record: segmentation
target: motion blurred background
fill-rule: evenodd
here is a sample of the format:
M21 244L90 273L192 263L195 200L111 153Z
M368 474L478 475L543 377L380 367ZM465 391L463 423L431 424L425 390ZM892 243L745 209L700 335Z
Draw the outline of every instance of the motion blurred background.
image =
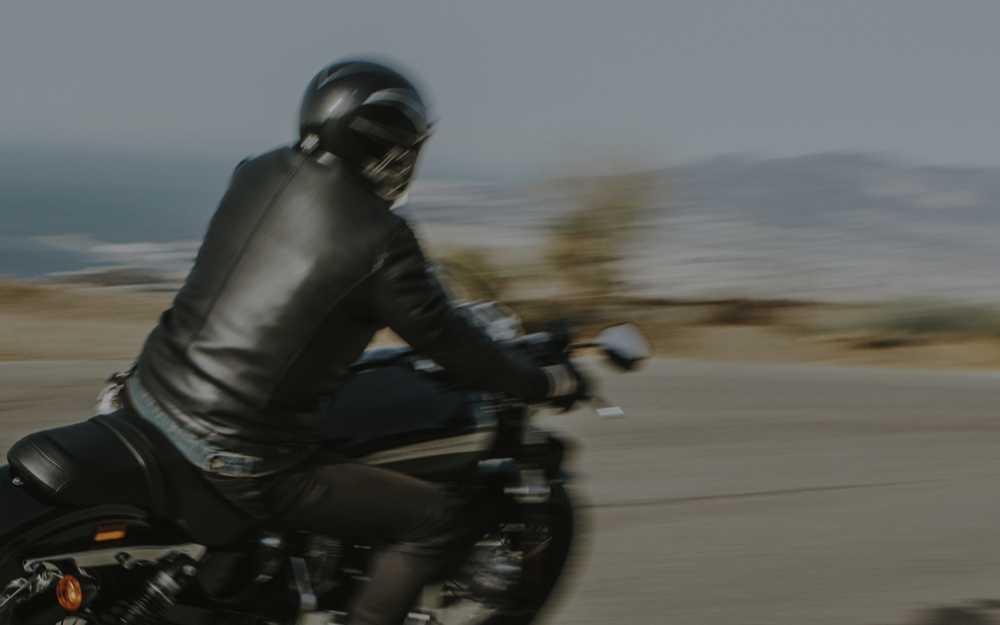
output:
M22 284L4 286L0 312L14 330L0 345L0 359L58 358L68 343L47 332L26 341L26 328L59 310L106 306L93 321L136 322L135 330L104 337L94 353L127 357L182 280L233 166L243 158L293 141L302 87L322 65L348 57L382 58L412 75L431 101L437 124L407 211L433 256L450 261L475 297L504 298L532 323L557 314L588 324L625 314L644 322L664 355L997 367L1000 293L1000 132L994 118L1000 88L992 73L1000 48L992 28L1000 16L997 4L888 1L878 3L724 2L509 2L480 5L435 0L427 2L222 2L205 5L137 5L119 1L4 3L0 8L0 275ZM50 292L54 285L74 285L74 302ZM718 340L718 326L739 326L742 333ZM929 344L957 343L946 355Z
M573 485L582 516L576 570L546 622L587 623L990 625L998 614L1000 481L997 373L1000 368L1000 128L997 122L1000 3L989 1L620 0L374 1L57 2L0 0L0 362L0 450L30 431L87 417L104 375L129 363L191 266L211 214L239 160L296 140L299 99L309 79L329 62L351 57L383 59L411 75L430 101L437 122L406 208L431 256L446 262L473 298L504 300L534 329L554 317L570 317L586 332L608 322L632 319L653 339L658 359L634 376L592 373L631 417L611 424L585 414L547 420L582 443L573 463L589 477Z

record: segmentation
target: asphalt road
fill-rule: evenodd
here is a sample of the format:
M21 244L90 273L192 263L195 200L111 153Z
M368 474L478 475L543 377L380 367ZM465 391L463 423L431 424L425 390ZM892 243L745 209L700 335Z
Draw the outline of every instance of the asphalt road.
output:
M602 420L588 410L540 419L546 426L563 431L579 444L572 463L583 475L573 486L584 520L572 571L546 621L556 625L599 624L768 625L772 624L973 625L1000 622L1000 564L1000 372L970 373L906 372L848 368L727 365L660 360L631 375L601 374L603 393L630 413L625 420ZM117 363L0 363L0 445L5 449L23 433L88 416L102 379Z

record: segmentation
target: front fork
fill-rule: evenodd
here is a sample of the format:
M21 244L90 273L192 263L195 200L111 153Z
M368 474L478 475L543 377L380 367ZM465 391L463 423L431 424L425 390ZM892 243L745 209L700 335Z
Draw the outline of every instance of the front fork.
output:
M494 488L502 490L502 497L508 510L507 518L511 521L501 528L501 536L506 535L508 547L520 555L520 591L529 602L542 600L544 596L530 597L536 589L543 594L552 536L552 500L556 491L571 478L562 468L567 446L563 441L546 431L536 428L530 424L530 407L520 406L502 415L494 457L479 463L479 471L494 474Z

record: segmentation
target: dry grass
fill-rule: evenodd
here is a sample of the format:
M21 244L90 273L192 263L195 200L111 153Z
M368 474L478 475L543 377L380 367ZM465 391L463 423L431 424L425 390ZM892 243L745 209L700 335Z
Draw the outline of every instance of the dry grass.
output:
M144 339L172 298L172 293L137 293L72 289L0 281L0 361L57 360L128 360L138 353Z
M915 334L887 333L881 329L859 325L856 320L868 318L877 307L865 305L838 305L790 301L732 300L707 301L643 300L621 298L602 302L542 301L513 302L512 307L524 317L529 330L541 329L541 320L562 316L578 321L585 336L610 323L627 320L638 324L652 341L657 356L701 360L782 364L826 364L904 368L978 369L1000 369L1000 337L976 330L979 326L948 325L948 330Z

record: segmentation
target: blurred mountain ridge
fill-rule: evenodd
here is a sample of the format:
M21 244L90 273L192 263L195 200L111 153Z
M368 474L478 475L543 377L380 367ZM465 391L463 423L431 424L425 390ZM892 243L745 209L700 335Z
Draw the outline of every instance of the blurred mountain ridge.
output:
M628 255L638 292L652 295L806 297L826 299L921 297L1000 301L1000 273L994 270L1000 254L1000 169L909 165L878 154L829 153L778 159L729 156L644 173L655 190L644 232ZM164 158L32 153L0 151L0 274L37 278L54 272L133 269L146 274L168 273L177 278L190 265L211 215L226 186L232 166L215 162ZM544 246L548 226L577 205L565 192L567 180L502 184L417 178L408 205L401 209L436 246L467 244L499 249Z
M872 154L827 153L792 158L768 159L739 156L723 156L696 163L646 172L661 189L661 208L684 214L706 213L780 227L825 224L851 226L844 217L871 221L878 218L902 218L941 220L953 223L1000 223L1000 168L909 166ZM509 219L507 215L490 215L487 211L507 211L518 216L545 216L562 203L546 196L545 183L507 184L417 180L410 205L423 219L474 222Z

